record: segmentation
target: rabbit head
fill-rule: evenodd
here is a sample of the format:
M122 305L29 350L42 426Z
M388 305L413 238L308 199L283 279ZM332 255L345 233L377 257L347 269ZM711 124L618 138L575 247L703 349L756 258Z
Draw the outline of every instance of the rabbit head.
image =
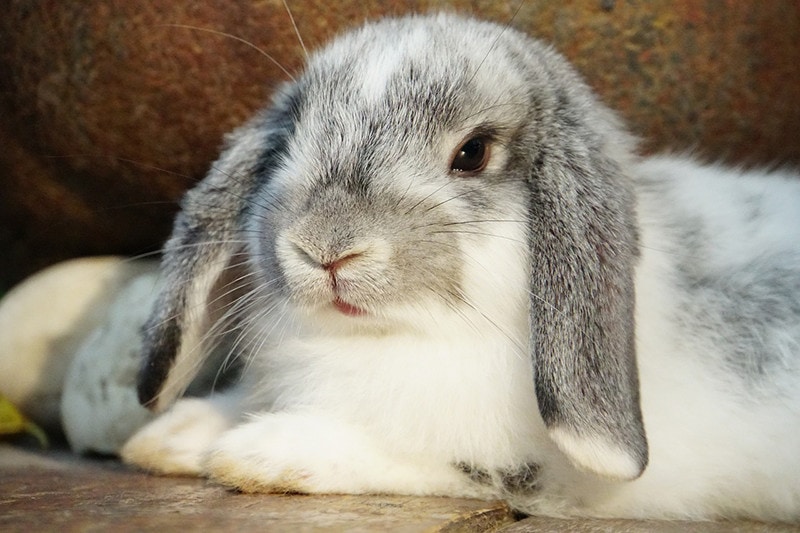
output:
M508 268L524 272L524 282L514 288L528 307L529 347L539 411L551 438L577 467L611 477L631 480L641 474L647 463L647 446L640 409L634 337L634 269L637 253L634 200L626 170L632 162L632 142L611 112L601 105L565 60L550 48L511 29L448 15L383 20L345 35L312 57L304 73L279 91L271 106L229 137L227 147L204 181L186 195L162 263L166 282L145 332L145 360L138 385L141 402L160 410L181 393L203 361L225 277L233 265L243 265L247 273L238 278L252 297L232 306L240 316L287 309L307 327L332 327L337 331L382 334L395 328L424 327L426 305L459 311L477 284L496 284ZM492 241L505 240L512 253L476 280L466 267L471 257L492 252Z

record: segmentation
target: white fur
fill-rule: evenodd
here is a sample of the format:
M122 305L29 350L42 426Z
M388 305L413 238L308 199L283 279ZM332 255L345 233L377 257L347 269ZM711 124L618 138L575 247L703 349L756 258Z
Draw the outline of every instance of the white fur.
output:
M201 465L209 447L221 434L232 426L239 417L240 398L238 392L225 395L218 395L203 399L195 398L184 398L175 403L166 413L141 429L131 437L121 449L120 454L125 461L139 466L147 470L164 474L199 474L202 470Z
M628 453L617 445L599 436L582 436L567 428L557 426L549 430L550 436L563 452L572 458L578 468L590 472L595 472L611 479L632 480L640 476L640 467Z
M361 88L362 95L366 98L377 102L383 96L390 77L395 73L400 62L406 57L409 50L413 52L416 47L422 46L425 41L420 34L422 30L403 36L403 42L395 43L391 46L367 51L368 56L364 58L365 71L358 74L363 84Z

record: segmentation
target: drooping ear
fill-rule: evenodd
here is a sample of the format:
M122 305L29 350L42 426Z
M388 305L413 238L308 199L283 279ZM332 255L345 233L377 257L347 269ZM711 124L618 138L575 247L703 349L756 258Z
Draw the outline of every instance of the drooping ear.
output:
M531 177L532 308L531 319L536 392L540 412L552 439L577 468L615 479L633 479L641 475L648 462L648 449L639 401L639 387L636 361L634 311L635 304L634 269L638 254L634 201L630 183L621 163L605 153L612 149L598 141L596 136L587 135L589 142L575 150L551 149L537 155L539 164ZM555 140L562 143L578 142L574 134ZM579 119L572 115L570 122L577 125ZM594 118L615 120L602 114Z
M211 307L215 299L214 286L219 287L224 273L233 260L233 248L230 244L235 237L224 228L218 227L211 230L197 226L190 213L186 209L177 218L173 237L167 243L162 268L165 283L143 332L143 344L144 360L138 376L138 392L140 403L155 411L161 411L183 393L201 369L211 350L210 330L214 326Z
M245 197L238 181L220 187L214 183L223 181L215 170L208 177L186 195L182 203L182 209L176 219L172 235L165 247L161 270L165 282L143 332L144 361L138 376L138 392L140 403L159 412L182 394L200 370L212 347L208 335L214 324L214 307L217 295L225 291L223 275L236 259L233 254L241 248L239 233L235 226L239 219L242 208L240 199Z
M164 288L158 297L143 334L143 363L138 376L138 394L140 403L155 411L163 410L182 394L200 370L214 344L209 333L220 313L218 295L231 292L236 287L226 287L225 276L229 269L245 262L240 253L244 248L242 224L257 183L266 179L284 147L286 128L278 110L273 109L240 128L228 138L229 147L220 157L204 180L185 195L171 237L166 244L162 266Z

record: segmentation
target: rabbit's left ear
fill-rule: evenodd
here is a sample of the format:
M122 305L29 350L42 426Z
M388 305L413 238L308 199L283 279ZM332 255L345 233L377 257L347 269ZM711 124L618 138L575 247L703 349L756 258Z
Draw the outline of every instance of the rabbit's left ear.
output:
M627 178L617 162L603 154L603 149L590 149L561 156L556 150L539 155L539 164L531 177L532 309L532 345L538 406L551 438L577 468L615 479L633 479L641 475L648 461L648 450L640 407L635 348L634 310L634 268L638 254L633 195Z

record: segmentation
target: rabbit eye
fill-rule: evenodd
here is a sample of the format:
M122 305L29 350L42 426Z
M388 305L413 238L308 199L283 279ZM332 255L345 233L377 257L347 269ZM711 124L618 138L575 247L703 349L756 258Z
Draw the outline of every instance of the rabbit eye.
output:
M489 140L483 136L477 136L469 139L458 148L451 162L451 171L455 172L474 173L482 171L486 166L488 162L490 154L490 147Z

